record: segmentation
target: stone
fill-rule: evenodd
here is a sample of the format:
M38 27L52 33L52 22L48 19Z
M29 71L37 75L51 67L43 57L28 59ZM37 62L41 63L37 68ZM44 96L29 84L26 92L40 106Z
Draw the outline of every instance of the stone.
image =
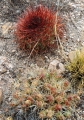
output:
M2 74L6 72L8 67L12 67L5 56L0 56L0 73Z
M78 51L70 51L69 54L69 56L68 56L71 62L72 61L73 61L76 56L77 52Z
M13 28L11 27L13 26L11 22L7 22L6 24L5 22L3 26L2 24L2 34L4 35L8 34L8 31Z
M6 72L6 69L11 70L13 69L13 65L9 62L5 56L0 56L0 73L2 73Z
M3 91L0 87L0 105L2 103L3 95Z
M70 60L71 61L75 60L74 59L77 55L78 54L82 53L83 55L84 53L84 47L81 47L81 49L79 49L72 51L69 52L69 56L68 56Z
M0 65L5 63L6 61L7 63L7 58L4 56L0 56Z
M5 65L6 65L7 69L12 70L13 69L13 65L12 64L7 62Z
M5 41L0 41L0 48L4 46L5 46Z
M10 51L13 53L14 53L17 51L15 50Z
M49 60L48 56L45 56L45 61L48 62L49 62Z
M63 64L57 60L53 60L49 65L48 70L51 71L56 71L57 75L59 75L65 71L65 68Z
M11 116L10 116L5 119L7 120L13 120Z
M0 66L0 74L5 74L3 73L7 72L6 68L3 67L5 66Z
M36 61L37 66L42 67L45 65L45 62L43 58L41 57L38 58L37 56Z

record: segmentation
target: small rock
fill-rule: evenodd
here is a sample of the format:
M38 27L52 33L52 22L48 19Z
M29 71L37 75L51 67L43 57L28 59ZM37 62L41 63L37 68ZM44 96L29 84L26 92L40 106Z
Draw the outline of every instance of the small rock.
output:
M5 74L3 73L7 72L6 68L5 68L2 66L0 66L0 74Z
M5 119L7 120L13 120L11 116L10 116Z
M9 97L8 100L10 103L12 99L12 97Z
M3 26L2 24L2 34L4 35L8 33L8 32L12 27L12 23L11 22L7 22L6 24L5 22Z
M37 66L42 67L45 65L45 62L43 58L39 57L39 59L37 56L36 61Z
M5 46L5 41L1 41L0 44L0 48Z
M6 63L6 67L10 70L14 69L13 68L13 65L10 63Z
M3 96L3 91L0 87L0 104L1 104Z
M70 51L69 54L69 58L72 62L75 57L76 57L77 51Z
M84 42L80 43L83 45L81 46L84 46Z
M82 109L84 109L84 104L82 104Z
M50 64L48 68L49 71L57 71L55 72L59 75L65 71L64 65L57 60L53 60Z
M16 51L17 50L14 50L10 51L14 54Z
M0 65L6 62L7 60L8 59L4 56L0 56Z
M27 75L28 78L32 77L30 78L35 78L37 75L36 71L33 70L33 72L31 69L29 74L27 74ZM28 77L29 76L31 77Z
M45 58L46 62L49 62L49 59L46 55Z
M16 13L19 14L20 14L20 10L16 10Z

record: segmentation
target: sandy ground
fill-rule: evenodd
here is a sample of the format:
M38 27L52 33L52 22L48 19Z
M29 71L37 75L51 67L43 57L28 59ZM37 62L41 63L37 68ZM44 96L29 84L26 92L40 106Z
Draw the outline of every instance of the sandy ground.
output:
M2 114L5 108L4 106L7 106L8 102L12 99L9 97L11 93L11 86L12 82L17 80L18 78L18 77L23 80L24 78L25 80L28 76L35 77L37 70L38 69L42 67L47 68L50 62L54 59L59 59L62 63L63 59L62 54L60 54L60 50L59 49L43 55L38 55L33 58L28 59L28 55L21 51L17 48L17 44L13 41L15 40L14 35L14 27L17 20L17 17L24 11L27 6L31 5L35 6L41 3L48 6L48 7L53 6L53 7L56 11L57 7L59 7L59 14L63 17L66 28L65 35L63 39L65 42L62 43L63 48L64 52L65 55L68 56L70 51L71 51L84 46L84 0L57 0L59 1L53 0L30 0L18 2L20 0L16 0L16 2L13 1L15 0L8 0L8 3L6 0L2 0L1 2L0 0L0 88L4 89L3 90L3 103L0 110L0 114ZM83 106L83 113L84 111L84 104ZM0 118L0 120L2 120L2 118ZM79 120L83 120L82 118Z

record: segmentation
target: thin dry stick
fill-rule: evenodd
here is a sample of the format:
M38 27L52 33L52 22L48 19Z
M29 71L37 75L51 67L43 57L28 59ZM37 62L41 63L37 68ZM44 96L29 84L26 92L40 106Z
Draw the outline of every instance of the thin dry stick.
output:
M29 57L27 58L30 58L33 52L39 41L39 39L34 46L31 52L30 53Z
M59 43L62 51L61 51L62 55L64 55L62 56L66 61L68 61L64 52L64 53L63 46L62 46L61 40L60 40L59 35L58 36L57 29L56 29L56 26L57 26L57 21L58 21L57 16L58 16L58 7L57 7L57 12L56 12L55 36L57 36L57 38ZM60 1L58 0L58 6L59 6ZM64 56L64 57L63 56Z

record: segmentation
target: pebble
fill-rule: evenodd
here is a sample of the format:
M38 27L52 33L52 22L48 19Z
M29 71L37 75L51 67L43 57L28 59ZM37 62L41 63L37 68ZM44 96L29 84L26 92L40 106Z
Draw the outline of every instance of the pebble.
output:
M12 97L9 97L8 99L9 103L12 99Z
M0 56L0 65L6 62L7 60L8 59L4 56Z
M49 62L49 60L48 56L45 56L46 62Z
M57 71L55 72L59 75L65 71L65 68L63 64L57 60L56 59L51 62L50 63L48 69L50 71Z
M6 69L11 70L13 69L13 65L6 59L8 58L4 56L0 56L0 73L4 73L8 70Z
M10 51L13 53L14 53L17 51L15 50Z
M11 116L10 116L5 119L7 120L13 120Z
M2 34L4 35L8 34L8 32L11 28L12 30L12 23L11 22L7 22L3 24L2 27Z
M82 46L84 46L84 42L82 42Z
M7 62L6 65L6 67L10 70L14 69L13 68L13 65L12 64Z
M70 51L68 56L71 61L73 61L73 60L76 56L77 51Z
M0 66L0 74L5 74L3 73L7 72L7 69L2 66Z
M84 104L82 104L82 109L84 109Z
M20 14L21 11L20 10L16 10L16 13L19 14Z
M77 47L73 45L78 42L80 41L77 41L78 37L77 32L74 31L79 31L79 27L80 29L81 30L84 29L84 21L83 17L84 19L84 14L82 13L84 9L84 5L83 3L83 7L82 5L81 7L82 3L81 1L83 1L84 2L84 0L74 0L74 1L65 0L62 7L66 8L66 10L69 12L63 11L63 15L64 13L67 17L67 21L66 23L67 25L65 26L68 26L69 23L70 25L67 32L67 37L69 41L67 45L62 47L66 47L66 51L65 49L67 56L70 50L74 50L74 47ZM8 72L8 69L13 69L13 65L6 59L9 59L7 58L11 59L8 55L8 58L7 57L3 56L0 56L0 69L3 63L4 64L5 64L6 69ZM9 26L10 24L5 22L5 24L2 23L2 31L1 31L4 35L8 33L11 28L9 28ZM61 66L62 69L63 64L59 62L59 63L57 63L57 66L55 63L53 67L53 63L52 65L52 69L54 67L54 69L59 70L60 66ZM72 13L71 15L71 16L74 20L75 21L77 26L77 30L73 29L74 23L71 22L74 22L70 20L69 15L70 12ZM32 73L31 71L27 71L29 72L27 73L24 72L23 76L25 76L25 74L31 73L30 75L34 77L35 77L35 74L37 73ZM82 46L84 46L84 33L83 33L80 39L81 41L82 39ZM14 55L17 55L17 58L20 58L18 57L22 55L18 52ZM77 25L76 16L78 19L79 15L81 17L77 20L79 21ZM49 62L49 59L46 57L45 56L46 62ZM18 10L14 11L18 14L21 12ZM11 44L10 44L7 49L10 50L10 48ZM14 64L16 64L16 57L14 60ZM68 11L69 10L67 6L70 6L70 11ZM35 67L35 64L30 66L33 67L31 68ZM14 66L18 68L20 66L17 64L17 66ZM59 4L55 1L54 3L58 5ZM3 53L5 53L5 49L3 49ZM14 52L16 51L12 51L12 54L16 53ZM42 0L42 2L44 2L47 0ZM7 9L5 8L7 7L3 7L4 8L3 10ZM79 118L76 120L80 120L80 115ZM30 63L27 64L33 63L32 62L31 60ZM67 1L70 1L68 2L67 3L66 5L66 2ZM18 64L20 62L18 59ZM76 38L75 36L77 36L77 40ZM3 45L1 42L1 46ZM2 50L1 52L0 54L2 54ZM10 70L9 73L7 74L10 74ZM5 3L6 0L4 0ZM80 30L80 34L81 34L81 32ZM31 0L26 0L29 1ZM5 30L6 27L6 32ZM71 35L71 40L70 38ZM11 100L10 98L9 101ZM82 118L81 120L83 120ZM78 5L80 6L77 6ZM72 12L71 11L72 9ZM75 12L76 11L78 12ZM80 13L82 14L79 14ZM68 24L67 23L68 21ZM12 42L12 39L11 40ZM33 72L33 69L32 70Z

